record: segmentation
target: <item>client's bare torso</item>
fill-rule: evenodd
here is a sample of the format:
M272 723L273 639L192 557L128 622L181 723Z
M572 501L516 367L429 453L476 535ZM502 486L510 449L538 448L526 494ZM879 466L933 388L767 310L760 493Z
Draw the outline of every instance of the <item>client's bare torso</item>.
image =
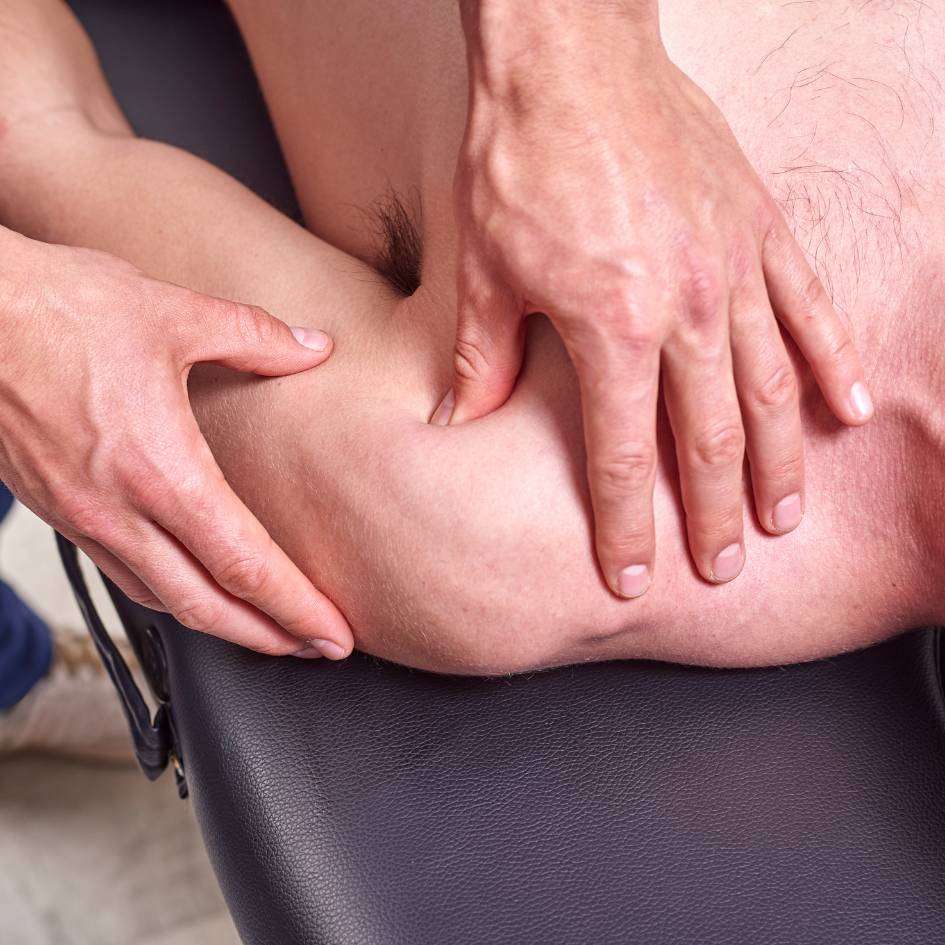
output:
M266 381L207 369L191 384L196 411L227 477L287 551L348 616L362 649L414 665L450 671L499 672L593 659L644 657L719 665L771 664L815 657L863 645L945 615L941 551L928 527L943 506L943 378L936 366L944 288L937 271L945 242L944 89L936 76L945 48L939 2L749 4L667 0L660 3L665 44L673 60L715 99L853 325L879 406L879 417L864 430L840 429L803 374L808 484L806 517L795 533L774 539L755 526L746 501L746 568L732 584L711 587L699 578L689 561L668 433L656 492L657 566L653 588L639 601L617 601L602 583L593 555L576 384L563 350L546 322L534 320L524 373L509 403L489 418L452 429L426 424L448 385L454 325L454 242L449 189L465 113L465 61L455 4L368 0L300 5L263 4L234 1L287 156L309 229L338 250L317 241L211 170L157 148L106 140L85 151L58 132L71 176L56 183L57 153L23 154L23 173L43 182L7 214L30 235L110 248L158 276L265 306L291 323L324 326L337 340L329 363L301 376ZM390 190L421 211L422 286L406 300L364 263L377 259L376 223L366 209ZM108 189L74 183L108 175ZM148 167L127 171L138 154Z

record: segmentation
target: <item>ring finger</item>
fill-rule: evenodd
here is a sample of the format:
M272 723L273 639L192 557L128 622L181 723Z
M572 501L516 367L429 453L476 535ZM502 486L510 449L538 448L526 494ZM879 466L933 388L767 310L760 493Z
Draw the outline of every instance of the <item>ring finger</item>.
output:
M804 459L797 377L767 297L760 271L751 290L747 290L743 301L737 297L733 302L731 332L734 374L742 409L757 517L763 528L772 534L785 534L800 524L804 506Z

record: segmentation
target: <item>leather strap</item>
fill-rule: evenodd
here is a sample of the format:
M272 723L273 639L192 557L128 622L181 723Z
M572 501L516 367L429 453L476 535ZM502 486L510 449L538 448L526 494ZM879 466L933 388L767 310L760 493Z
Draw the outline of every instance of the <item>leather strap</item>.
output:
M188 793L182 758L173 723L167 691L167 671L162 642L153 624L147 625L143 634L132 630L134 626L122 612L128 600L107 581L106 586L147 674L157 706L153 719L148 705L129 667L111 638L98 612L81 569L76 546L56 532L57 544L61 559L81 613L106 670L115 687L128 723L136 758L141 769L150 780L156 780L171 762L174 767L179 794L183 799Z

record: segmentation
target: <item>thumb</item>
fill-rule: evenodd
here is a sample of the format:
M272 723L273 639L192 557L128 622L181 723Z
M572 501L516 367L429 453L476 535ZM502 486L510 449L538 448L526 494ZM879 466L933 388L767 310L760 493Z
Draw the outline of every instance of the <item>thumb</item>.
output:
M290 327L258 306L208 299L203 302L199 317L190 321L193 331L189 339L191 343L186 359L189 364L207 361L218 363L236 370L268 376L282 376L307 370L323 362L330 356L333 346L331 337L317 329Z
M449 422L455 424L485 416L505 403L512 392L521 369L524 350L524 326L523 309L512 292L503 287L473 296L461 289L459 297L457 331L454 349L453 386L454 405Z

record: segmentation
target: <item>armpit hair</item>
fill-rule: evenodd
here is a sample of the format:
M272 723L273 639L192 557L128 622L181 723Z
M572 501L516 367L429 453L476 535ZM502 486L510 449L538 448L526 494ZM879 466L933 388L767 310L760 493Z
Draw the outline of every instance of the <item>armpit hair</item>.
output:
M372 263L377 270L391 285L405 296L410 296L419 288L421 280L422 246L419 224L421 217L421 207L419 193L411 192L406 199L391 189L381 197L377 198L368 210L372 222L376 240L376 250Z

